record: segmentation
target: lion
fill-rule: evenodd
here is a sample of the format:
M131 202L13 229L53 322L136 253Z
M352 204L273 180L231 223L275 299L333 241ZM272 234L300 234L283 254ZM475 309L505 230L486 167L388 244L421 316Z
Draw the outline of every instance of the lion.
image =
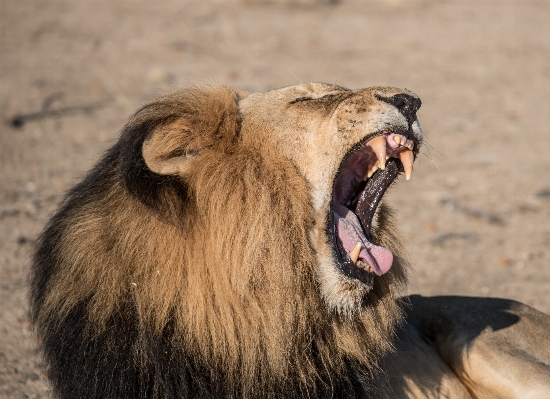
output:
M30 314L44 356L47 374L56 398L223 398L507 397L483 379L488 374L497 381L514 381L525 393L550 387L548 380L550 318L522 304L494 304L481 299L403 297L408 267L392 210L380 200L401 173L408 180L424 136L416 115L422 101L409 90L385 87L351 90L335 85L308 83L262 93L250 93L219 85L191 86L156 99L139 109L124 127L119 139L80 183L70 190L41 234L33 260L30 283ZM500 359L505 348L517 378L497 376L501 369L486 362ZM532 385L521 380L529 368ZM516 339L527 330L524 342ZM513 353L526 354L519 361ZM467 362L473 353L477 363ZM498 331L517 331L509 336Z

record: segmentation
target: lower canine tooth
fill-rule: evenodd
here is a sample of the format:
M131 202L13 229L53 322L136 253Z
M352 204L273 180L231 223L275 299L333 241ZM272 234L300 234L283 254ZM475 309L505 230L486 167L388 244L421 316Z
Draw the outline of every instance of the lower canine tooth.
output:
M356 263L358 259L361 249L361 243L357 243L353 250L349 253L349 255L354 264L355 263Z
M372 177L372 176L379 168L378 169L378 165L375 164L370 167L370 168L365 171L363 178L363 180L367 180L368 178Z
M406 179L406 180L410 180L413 170L413 166L414 156L412 150L408 149L405 150L399 153L399 157L403 165L405 173Z
M385 136L380 136L371 140L368 144L372 149L376 155L379 162L379 166L381 170L385 170L386 152L386 140Z

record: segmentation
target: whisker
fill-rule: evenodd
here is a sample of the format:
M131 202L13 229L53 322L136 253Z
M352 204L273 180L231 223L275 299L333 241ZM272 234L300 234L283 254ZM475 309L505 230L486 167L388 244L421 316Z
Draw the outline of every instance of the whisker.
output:
M439 152L435 149L436 148L427 141L429 140L425 140L424 143L426 146L434 150L434 152L438 155L440 159L443 159Z
M423 151L421 152L431 160L433 159L431 155L431 152L429 147L425 147L426 151L427 149L428 154L427 154Z
M289 68L285 68L301 83L302 85L303 83Z
M337 85L339 76L340 76L341 70L340 70L338 74L334 84L332 85L335 86Z
M441 174L442 174L442 172L438 165L437 164L432 158L422 151L422 154L428 158L431 162L432 163L434 164Z
M434 164L441 174L443 174L441 170L435 161L433 159L430 161Z
M423 155L431 161L432 161L431 154L427 154L423 151L421 151L422 155Z

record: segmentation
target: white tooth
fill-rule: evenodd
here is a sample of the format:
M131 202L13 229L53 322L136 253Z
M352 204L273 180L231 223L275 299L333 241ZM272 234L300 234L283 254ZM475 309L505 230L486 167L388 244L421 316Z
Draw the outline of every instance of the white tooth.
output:
M413 170L413 166L414 156L412 150L409 149L402 151L399 153L399 157L404 167L405 174L406 178L406 180L410 180Z
M414 147L414 142L410 141L406 146L408 149L412 150Z
M368 173L368 178L372 177L373 174L379 169L377 165L375 163L371 168Z
M393 139L398 145L401 144L401 137L398 135L394 135Z
M367 180L369 178L379 169L377 164L374 164L366 170L363 176L363 180Z
M371 140L368 144L372 149L376 155L379 162L379 166L381 170L385 170L386 150L386 140L385 136L380 136Z
M349 254L351 260L355 263L357 262L361 249L361 243L358 242L354 248Z

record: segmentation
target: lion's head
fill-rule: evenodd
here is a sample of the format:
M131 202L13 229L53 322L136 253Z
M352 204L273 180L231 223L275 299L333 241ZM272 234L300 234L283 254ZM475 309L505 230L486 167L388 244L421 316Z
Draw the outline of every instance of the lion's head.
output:
M295 391L312 397L338 389L342 393L356 391L356 370L372 370L379 355L389 348L394 326L401 314L396 299L405 280L403 255L389 209L378 201L400 172L410 175L413 159L423 139L416 115L421 100L409 91L382 87L354 90L326 84L304 84L263 93L246 93L220 86L192 87L158 99L140 109L124 128L120 140L66 199L43 234L33 265L31 304L33 319L44 344L53 384L61 396L78 389L69 383L76 367L65 365L77 349L90 351L86 368L112 355L129 370L149 375L150 389L192 392L200 396L271 396ZM97 379L90 377L86 384L98 386ZM361 382L370 376L358 375Z

